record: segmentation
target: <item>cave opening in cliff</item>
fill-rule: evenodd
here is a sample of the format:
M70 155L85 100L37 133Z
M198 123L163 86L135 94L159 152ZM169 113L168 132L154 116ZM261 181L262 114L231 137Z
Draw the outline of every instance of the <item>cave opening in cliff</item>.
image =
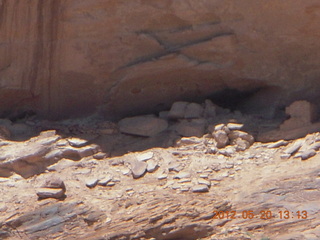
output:
M257 93L261 90L261 88L257 88L244 91L232 88L226 88L211 95L210 98L213 102L221 107L229 109L232 111L239 110L241 109L241 105L249 99L251 98Z

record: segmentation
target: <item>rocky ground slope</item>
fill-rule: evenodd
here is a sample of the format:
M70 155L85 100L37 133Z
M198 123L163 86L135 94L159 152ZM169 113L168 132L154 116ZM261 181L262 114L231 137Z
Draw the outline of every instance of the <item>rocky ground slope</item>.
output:
M114 123L95 117L54 122L32 119L15 122L3 119L0 125L0 190L2 196L0 202L0 239L176 239L226 239L258 239L302 239L315 240L320 238L320 169L320 134L315 130L317 123L312 122L313 111L307 101L298 101L286 109L291 117L282 123L263 119L258 116L248 116L220 108L209 101L202 104L183 102L175 102L169 111L153 115L130 117ZM310 110L301 113L301 108Z

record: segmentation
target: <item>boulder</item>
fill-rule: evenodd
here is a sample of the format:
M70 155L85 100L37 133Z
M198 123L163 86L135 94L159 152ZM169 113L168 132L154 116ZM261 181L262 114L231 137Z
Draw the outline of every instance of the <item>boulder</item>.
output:
M234 140L233 143L235 146L237 151L244 151L250 147L250 143L247 141L241 138L238 138Z
M9 129L7 127L3 126L0 125L0 139L4 139L7 140L11 137L11 133Z
M139 136L149 137L154 136L168 128L168 124L166 120L157 118L152 116L136 116L138 117L133 117L125 118L120 121L119 122L119 126L120 132Z
M204 106L204 113L203 113L205 118L212 118L216 117L216 105L212 103L212 101L208 99L206 101L205 99Z
M172 105L170 110L168 114L168 118L173 119L181 119L185 118L185 114L187 107L189 103L188 102L184 102L180 101L182 102L176 102Z
M182 120L178 123L175 125L173 129L180 135L184 137L201 137L205 134L205 130L206 122L204 119L194 119L190 120Z
M229 139L228 135L225 131L221 130L220 130L213 132L213 136L216 142L216 147L218 148L222 148L226 147L229 143Z
M184 118L188 119L192 119L201 118L203 114L204 109L203 108L200 104L195 103L191 103L189 104L188 104L185 110L185 113Z
M280 130L284 131L288 130L295 129L309 125L311 125L313 121L317 118L317 110L316 106L307 101L303 100L304 101L297 101L293 102L290 106L286 108L286 113L291 117L282 124L280 126Z

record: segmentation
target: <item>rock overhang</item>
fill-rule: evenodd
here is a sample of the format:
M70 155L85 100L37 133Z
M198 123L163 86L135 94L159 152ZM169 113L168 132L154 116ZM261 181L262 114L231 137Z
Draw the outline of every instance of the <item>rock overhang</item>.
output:
M240 2L232 0L219 2L205 1L198 2L188 1L183 2L171 1L150 3L145 1L128 3L109 1L92 1L88 3L81 1L48 1L42 4L39 0L29 4L17 0L2 2L1 9L2 24L1 31L5 44L0 47L4 57L0 63L1 99L4 104L0 108L2 115L13 115L20 111L33 110L38 114L48 118L64 118L90 114L100 109L108 119L162 110L178 100L201 101L224 90L229 89L247 93L255 89L266 88L269 95L276 99L261 107L286 105L295 100L304 99L315 102L319 99L318 92L320 86L318 85L320 61L316 54L320 46L317 36L319 31L317 26L318 18L316 1L288 3L273 0L266 3L249 0ZM36 14L30 15L20 13L26 8ZM248 106L254 105L255 100L244 99ZM12 15L16 16L9 25L8 18ZM21 29L18 37L12 29Z

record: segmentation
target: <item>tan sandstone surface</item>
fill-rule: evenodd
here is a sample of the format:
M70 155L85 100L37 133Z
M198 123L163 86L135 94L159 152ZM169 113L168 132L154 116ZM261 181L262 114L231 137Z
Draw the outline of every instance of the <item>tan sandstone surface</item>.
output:
M298 98L318 101L320 60L318 56L320 30L318 26L320 6L317 0L304 1L300 0L287 1L275 0L225 0L221 1L203 0L198 1L188 0L135 0L131 1L107 0L30 0L0 0L0 111L3 116L15 116L30 110L49 118L62 118L87 114L100 110L108 117L115 117L163 110L176 100L203 99L224 89L234 89L252 94L238 106L248 111L266 112L265 107L283 106Z

